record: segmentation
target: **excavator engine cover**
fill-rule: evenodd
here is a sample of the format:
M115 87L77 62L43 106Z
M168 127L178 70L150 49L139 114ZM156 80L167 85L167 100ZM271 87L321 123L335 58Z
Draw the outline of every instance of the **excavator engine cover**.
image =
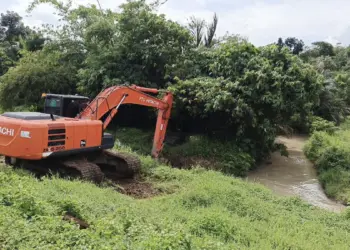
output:
M8 112L0 115L0 152L7 156L31 160L36 160L49 157L65 155L97 150L113 148L114 144L114 138L109 134L103 133L102 126L102 122L98 120L86 120L53 116L44 113L30 112Z

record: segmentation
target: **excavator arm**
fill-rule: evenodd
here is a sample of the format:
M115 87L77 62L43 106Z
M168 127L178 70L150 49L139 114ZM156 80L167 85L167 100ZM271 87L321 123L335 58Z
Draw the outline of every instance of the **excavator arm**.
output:
M113 118L117 113L120 105L127 104L133 104L151 107L158 109L158 114L152 150L152 157L157 158L162 149L168 123L172 107L173 97L171 93L165 90L165 95L162 100L145 93L151 93L158 94L160 91L156 89L139 87L134 85L131 86L116 86L108 88L100 92L100 93L78 116L78 118L83 119L99 120L108 113L109 113L103 124L103 129L105 130Z

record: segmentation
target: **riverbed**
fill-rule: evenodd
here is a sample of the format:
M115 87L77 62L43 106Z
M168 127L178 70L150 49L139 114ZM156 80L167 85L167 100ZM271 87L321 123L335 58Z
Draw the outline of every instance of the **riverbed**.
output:
M335 212L340 212L346 207L330 199L326 196L318 180L316 171L313 165L306 157L303 153L303 147L308 137L300 136L294 136L290 138L284 137L278 137L277 140L285 144L287 147L289 153L289 157L280 156L282 155L277 152L273 153L270 160L249 173L247 180L251 182L257 182L267 187L277 194L284 196L297 196L309 203L315 206Z

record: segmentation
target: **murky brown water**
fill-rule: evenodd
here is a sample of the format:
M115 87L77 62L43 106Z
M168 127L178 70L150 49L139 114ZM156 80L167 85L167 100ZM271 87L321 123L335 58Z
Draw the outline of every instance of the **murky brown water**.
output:
M346 207L329 199L325 194L317 179L317 175L312 163L310 163L304 155L302 149L307 139L306 137L299 136L295 136L292 138L279 137L278 140L283 142L287 146L289 154L288 158L280 155L280 153L274 153L271 157L270 164L264 164L248 174L248 181L261 183L266 186L279 195L288 196L293 196L298 195L304 200L313 205L333 211L338 212Z

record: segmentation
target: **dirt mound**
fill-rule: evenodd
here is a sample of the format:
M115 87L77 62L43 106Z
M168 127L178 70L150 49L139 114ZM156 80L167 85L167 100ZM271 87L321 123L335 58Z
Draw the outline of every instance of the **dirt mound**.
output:
M118 192L122 193L123 194L131 196L135 198L140 199L150 198L160 194L160 192L152 186L152 184L138 180L132 179L128 180L118 180L114 181L114 186Z

